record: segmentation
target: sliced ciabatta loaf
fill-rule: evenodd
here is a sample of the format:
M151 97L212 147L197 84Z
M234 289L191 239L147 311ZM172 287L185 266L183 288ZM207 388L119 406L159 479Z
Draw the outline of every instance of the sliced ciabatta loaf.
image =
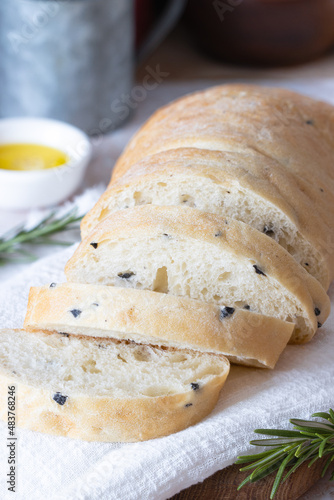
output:
M187 298L145 290L105 286L70 283L54 284L50 286L34 287L30 290L27 313L24 325L26 329L33 330L39 329L95 337L131 340L137 343L188 349L224 354L232 362L252 366L273 368L291 336L295 324L254 313L245 309L234 310L229 307L223 307Z
M322 243L326 240L330 230L320 211L316 209L317 192L311 189L305 190L305 182L282 167L278 162L261 155L211 151L192 148L181 148L162 152L145 158L130 167L123 176L113 183L83 220L81 225L82 237L86 237L96 225L115 211L145 204L166 206L171 205L190 206L219 215L236 219L251 225L274 239L281 245L311 274L327 289L330 281L330 261Z
M305 342L311 339L319 323L323 323L329 314L330 306L329 298L320 283L305 271L277 242L248 225L232 219L225 219L215 215L202 212L194 208L174 206L166 207L147 205L117 212L100 223L80 245L66 266L65 273L69 282L100 284L152 290L187 297L234 308L249 307L251 311L295 323L296 327L291 340L295 342Z
M229 371L229 361L224 357L201 353L163 349L104 339L95 339L44 332L27 332L23 330L0 330L0 417L7 422L8 400L8 387L15 386L17 400L16 421L18 426L41 432L93 441L140 441L167 435L181 430L198 422L210 413L214 407Z

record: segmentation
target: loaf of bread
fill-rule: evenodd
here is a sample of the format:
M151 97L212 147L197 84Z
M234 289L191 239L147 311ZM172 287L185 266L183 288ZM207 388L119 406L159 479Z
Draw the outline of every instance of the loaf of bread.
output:
M134 341L140 344L147 344L223 354L232 362L252 366L273 368L291 336L295 324L258 314L244 309L233 309L173 295L143 290L71 283L56 284L52 282L51 286L34 287L30 290L27 313L24 326L28 330L43 330L95 337Z
M330 308L329 298L321 285L294 260L289 253L272 239L248 225L232 219L225 219L190 207L146 205L119 211L101 222L83 241L67 264L65 270L69 282L111 285L151 290L195 299L235 309L246 307L257 313L292 322L296 325L291 340L295 343L302 343L311 339L320 324L327 318Z
M334 231L334 171L333 167L334 147L334 107L288 90L241 84L234 84L215 87L183 97L157 111L138 132L130 142L114 168L112 180L115 181L137 162L151 155L179 148L192 148L201 154L213 151L239 153L254 158L248 161L241 160L239 164L247 169L250 162L257 164L261 156L260 164L269 163L266 178L277 176L272 168L272 162L278 163L287 176L287 183L283 182L282 187L289 183L291 176L297 180L298 188L292 187L291 193L299 199L302 194L309 198L309 206L305 213L307 219L313 212L318 223L311 222L311 231L318 235L311 239L315 250L321 254L326 267L319 276L326 288L334 276L334 255L333 251ZM304 234L304 222L297 228ZM291 202L291 195L287 194L286 201Z
M47 433L92 441L129 442L155 438L179 431L198 422L210 413L214 407L229 371L229 363L226 358L192 351L165 349L103 339L90 339L54 333L36 332L27 332L23 330L0 330L0 417L7 422L7 410L8 386L15 386L18 399L17 412L17 422L20 427Z
M134 164L106 190L96 205L84 218L81 225L82 237L86 237L97 224L117 210L125 209L140 205L150 204L164 206L175 205L196 207L204 212L211 212L223 217L233 218L244 222L271 237L287 250L298 262L327 289L330 278L328 265L321 252L321 245L328 235L328 226L314 206L319 194L315 187L282 167L278 162L256 152L252 154L210 151L193 148L178 148L149 156Z

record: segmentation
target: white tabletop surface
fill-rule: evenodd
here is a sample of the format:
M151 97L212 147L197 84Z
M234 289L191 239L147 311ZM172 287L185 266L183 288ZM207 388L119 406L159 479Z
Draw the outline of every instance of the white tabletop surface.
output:
M259 69L227 65L208 58L196 52L186 34L181 29L171 35L154 54L142 66L138 71L136 85L143 86L145 81L145 76L152 68L166 74L161 77L162 81L154 89L146 90L146 99L134 103L134 109L131 118L126 121L123 127L94 141L94 157L90 165L81 191L87 187L102 183L106 184L109 180L111 171L116 159L131 136L148 117L159 107L178 97L190 92L214 85L238 81L290 88L308 95L334 103L334 51L313 62L299 66L275 69ZM334 498L334 485L328 484L328 480L322 480L306 494L302 498L302 500L325 500ZM0 211L0 235L10 228L24 221L27 216L26 212L10 212ZM0 282L9 279L22 270L27 264L7 264L0 268ZM42 256L52 252L54 248L41 248L37 251L38 255Z

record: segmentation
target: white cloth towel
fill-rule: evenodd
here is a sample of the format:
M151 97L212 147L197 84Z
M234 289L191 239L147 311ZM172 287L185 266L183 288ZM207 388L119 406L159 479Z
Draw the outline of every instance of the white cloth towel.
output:
M308 418L314 411L327 411L334 402L334 320L333 313L311 343L301 346L287 346L274 371L233 366L216 408L204 421L186 430L167 437L136 444L89 443L60 437L53 437L26 430L17 430L17 494L7 492L6 475L8 471L6 443L7 429L3 422L0 427L0 484L1 498L67 500L165 500L192 484L202 481L216 471L233 463L237 455L250 451L249 439L254 439L253 429L257 428L276 427L287 427L288 419L293 417ZM63 267L76 246L73 246L38 261L0 286L0 309L1 327L20 327L23 323L30 286L64 281ZM334 299L334 286L330 296Z
M165 500L187 487L203 480L215 472L233 463L237 455L256 450L247 443L254 438L253 429L269 427L287 428L289 417L308 418L314 411L327 411L334 403L334 313L330 317L311 343L304 346L287 346L274 371L233 367L221 394L218 405L209 417L195 426L171 436L138 444L116 444L88 443L62 438L57 438L27 431L18 431L18 462L17 491L15 495L7 491L6 476L8 471L6 443L7 429L5 424L0 423L0 498L6 500ZM137 113L127 125L102 140L94 164L88 173L89 186L99 182L108 182L112 165L131 135L148 116L160 106L188 92L229 81L244 81L285 87L334 103L333 55L302 66L264 70L230 67L202 58L188 48L189 44L181 43L165 53L160 51L147 65L153 67L158 63L163 71L170 71L170 77L161 85L148 93L146 101L138 106ZM0 285L0 327L21 327L24 319L29 287L64 280L63 267L75 248L71 248L39 261L28 268L20 265L21 274L14 276L14 266L7 266L5 274L11 279ZM334 487L331 486L325 499L334 497ZM334 291L333 284L330 293L333 305ZM3 224L8 215L3 214ZM313 495L309 500L319 499Z

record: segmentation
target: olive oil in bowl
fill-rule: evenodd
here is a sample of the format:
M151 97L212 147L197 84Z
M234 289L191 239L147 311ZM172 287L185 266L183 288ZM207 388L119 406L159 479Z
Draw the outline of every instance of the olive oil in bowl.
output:
M64 201L74 194L83 181L85 172L90 160L92 152L92 145L87 135L79 129L63 122L42 118L17 117L0 119L0 210L28 210L36 208L54 206Z
M12 144L0 144L0 169L22 171L30 171L50 169L64 165L69 161L68 156L63 152L57 149L44 145L24 143L14 143Z

